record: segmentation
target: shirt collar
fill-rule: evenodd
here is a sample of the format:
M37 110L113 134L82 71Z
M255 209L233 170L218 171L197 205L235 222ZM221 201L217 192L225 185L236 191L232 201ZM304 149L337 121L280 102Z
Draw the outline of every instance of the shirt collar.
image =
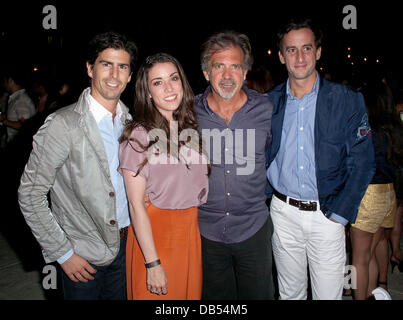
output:
M25 89L21 89L16 91L10 95L9 96L9 100L13 99L25 93L26 91Z
M215 112L213 112L208 104L207 98L212 89L211 85L208 85L208 86L205 91L202 95L202 103L204 107L208 114L212 115ZM241 90L243 90L247 96L247 100L241 109L245 109L245 106L249 104L252 98L251 94L250 93L250 89L245 85L243 85Z
M90 94L88 94L88 99L89 109L93 115L95 119L97 124L106 116L108 116L112 117L112 113L109 111L104 107ZM119 101L116 108L116 115L120 120L120 118L122 114L122 109Z
M313 95L317 95L319 91L319 79L320 77L317 71L316 72L316 79L313 87L311 92L305 95L308 96ZM289 98L296 99L296 98L291 92L289 82L289 78L287 79L286 88L286 93L288 97Z

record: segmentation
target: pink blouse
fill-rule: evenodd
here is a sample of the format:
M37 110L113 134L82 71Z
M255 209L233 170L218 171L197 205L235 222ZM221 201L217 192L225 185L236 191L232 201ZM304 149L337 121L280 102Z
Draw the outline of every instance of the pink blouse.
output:
M187 156L185 161L189 162L187 167L183 159L170 162L173 158L163 154L150 156L147 162L138 174L146 179L146 194L148 194L150 201L154 206L163 209L186 209L194 206L198 206L206 202L208 193L208 181L206 160L200 161L201 157L198 152L186 146L180 147L180 154L186 154ZM135 141L125 141L120 144L119 151L119 155L120 165L119 170L124 169L137 173L139 167L147 157L147 151L143 151L142 147ZM147 132L143 127L137 127L132 132L130 138L135 138L144 146L148 146L149 140Z

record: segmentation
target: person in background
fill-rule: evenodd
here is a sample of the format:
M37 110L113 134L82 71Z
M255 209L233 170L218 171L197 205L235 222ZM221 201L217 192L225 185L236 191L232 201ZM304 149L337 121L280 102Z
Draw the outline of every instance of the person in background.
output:
M316 70L316 62L321 56L321 32L310 19L289 21L278 33L279 59L287 67L289 79L268 93L274 106L272 122L273 141L268 150L268 165L267 176L270 183L269 194L273 192L270 209L274 227L273 240L273 251L278 277L280 299L306 300L308 280L307 270L309 266L312 299L341 300L344 284L344 271L346 258L344 225L355 220L359 205L374 172L374 156L368 120L362 95L349 87L321 78Z
M397 266L398 272L403 272L403 257L400 246L400 242L402 226L403 208L403 166L401 166L396 169L395 181L394 183L397 201L397 208L394 226L392 231L386 233L386 238L390 240L391 245L392 249L392 253L390 257L390 261L393 273ZM402 126L403 124L403 91L399 91L397 95L396 102L396 110Z
M65 106L69 105L74 102L75 98L75 94L74 85L70 79L65 78L58 81L57 91L56 96L49 106L49 113L56 111L56 110Z
M125 105L119 99L131 78L137 47L123 35L113 32L106 32L95 36L89 43L86 67L88 76L91 80L91 86L84 90L76 103L58 110L50 115L34 137L33 148L21 180L18 192L21 211L41 246L46 264L57 260L59 268L64 298L68 300L126 300L125 253L126 237L130 220L123 178L118 171L118 160L119 140L125 122L131 117ZM51 208L46 197L50 190Z
M253 67L251 71L248 72L246 76L245 85L250 89L256 90L258 92L262 93L266 93L272 88L274 84L272 78L268 69L264 65L260 65L257 67Z
M9 96L9 94L5 88L5 81L1 81L0 84L0 115L4 114L5 115L6 115ZM0 127L0 152L5 148L7 140L7 130L5 126L1 124ZM0 79L3 79L3 76L0 76Z
M9 94L7 109L7 114L0 114L0 121L7 129L7 143L9 144L14 138L23 125L24 121L34 116L36 112L34 103L27 93L23 85L24 81L24 77L21 70L15 69L8 72L6 72L3 80L5 89Z
M396 114L393 96L388 86L381 81L367 83L361 90L364 96L370 125L372 130L372 139L375 151L376 171L361 202L356 221L352 223L350 232L352 245L352 264L356 267L357 275L357 287L354 291L354 299L359 300L366 299L371 296L374 289L379 285L387 290L387 274L388 250L385 235L385 228L392 228L395 220L396 206L396 197L394 189L394 184L396 167L403 165L403 135L402 126ZM386 246L376 257L375 252L382 241ZM378 280L378 263L381 267L386 265L386 272L382 272Z
M206 201L208 193L208 172L207 157L203 154L201 141L198 136L196 116L193 107L194 95L180 63L173 57L163 52L147 57L139 69L136 80L136 97L134 120L126 126L121 142L119 151L120 169L124 177L130 209L132 226L129 230L127 244L127 277L128 299L141 300L201 300L202 280L201 242L198 224L198 212L197 207ZM146 209L144 199L147 194L150 202Z
M50 76L46 74L41 74L38 70L35 74L35 76L32 87L32 93L35 98L34 98L36 109L36 113L43 113L48 110L50 105L52 102L54 93L50 85Z

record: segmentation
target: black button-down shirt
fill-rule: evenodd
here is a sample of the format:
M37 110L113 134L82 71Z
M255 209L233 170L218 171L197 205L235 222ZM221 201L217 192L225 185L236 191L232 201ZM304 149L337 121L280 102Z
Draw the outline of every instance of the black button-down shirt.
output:
M199 225L202 236L213 241L228 243L237 243L250 238L261 228L268 218L268 210L265 202L266 198L265 189L267 181L266 176L266 162L265 153L266 149L271 142L271 117L273 107L267 95L260 94L244 86L243 89L247 96L247 101L233 116L228 126L225 121L208 106L207 97L211 90L211 86L207 88L205 93L197 96L195 102L195 108L198 118L199 130L204 140L212 168L209 180L209 191L207 203L199 207Z

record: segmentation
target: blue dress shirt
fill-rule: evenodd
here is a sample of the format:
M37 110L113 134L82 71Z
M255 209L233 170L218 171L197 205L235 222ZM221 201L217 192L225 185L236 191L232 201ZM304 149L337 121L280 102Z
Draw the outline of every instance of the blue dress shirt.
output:
M266 151L271 141L271 125L272 105L267 95L260 94L243 86L243 89L247 96L247 101L233 116L229 124L228 124L208 106L207 96L211 91L210 85L203 94L197 96L195 100L195 110L197 114L199 129L202 134L211 165L211 173L209 179L209 192L207 202L199 207L199 224L201 235L210 240L225 243L237 243L250 238L264 225L268 217L268 209L265 203L266 198L265 191L267 182L266 175Z
M311 92L305 95L300 99L292 95L289 86L289 80L287 80L287 101L284 118L279 152L267 171L268 178L272 186L279 192L295 199L304 200L318 201L318 197L315 168L314 133L314 129L316 105L317 96L319 88L318 76Z

